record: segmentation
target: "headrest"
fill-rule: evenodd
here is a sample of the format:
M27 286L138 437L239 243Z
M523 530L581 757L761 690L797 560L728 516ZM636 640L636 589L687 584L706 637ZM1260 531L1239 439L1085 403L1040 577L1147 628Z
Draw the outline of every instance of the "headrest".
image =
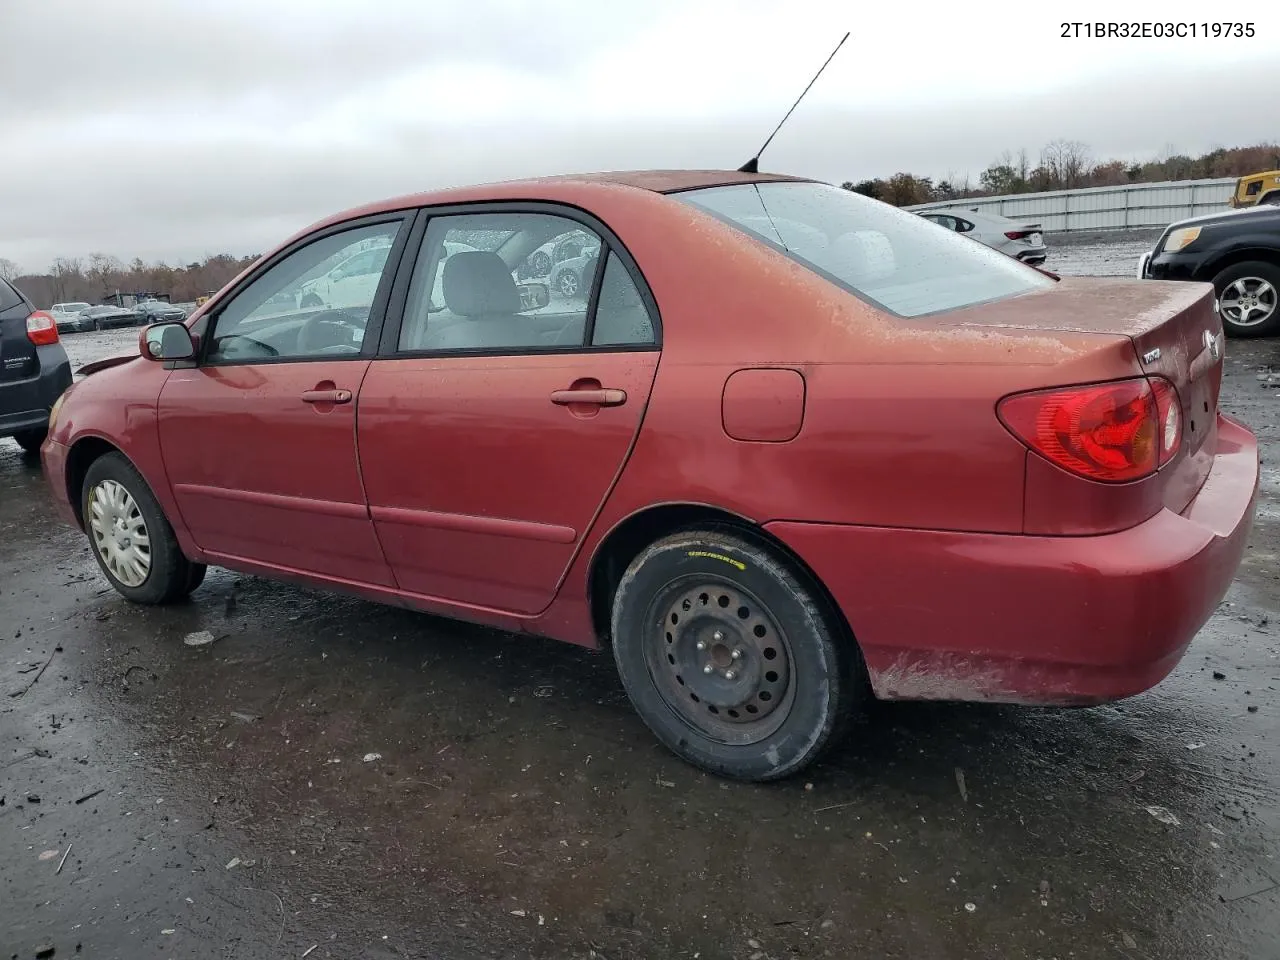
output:
M516 283L504 261L495 253L484 251L462 251L445 259L442 281L442 292L446 307L455 315L467 317L514 314L520 310L520 300Z

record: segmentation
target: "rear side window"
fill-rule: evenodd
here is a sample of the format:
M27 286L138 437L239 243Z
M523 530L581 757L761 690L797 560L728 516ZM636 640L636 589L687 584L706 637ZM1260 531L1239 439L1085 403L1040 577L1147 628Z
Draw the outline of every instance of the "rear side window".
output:
M0 279L0 312L9 310L15 307L26 304L24 300L17 292L7 281Z
M768 182L692 190L672 195L736 227L849 292L889 312L907 318L920 317L1028 293L1052 285L1053 280L1014 259L952 231L940 230L919 216L850 191L818 182Z

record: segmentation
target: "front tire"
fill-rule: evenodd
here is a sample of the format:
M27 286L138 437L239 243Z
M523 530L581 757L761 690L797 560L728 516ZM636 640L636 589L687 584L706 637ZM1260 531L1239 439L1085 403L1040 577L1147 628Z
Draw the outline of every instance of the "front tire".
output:
M186 598L203 580L204 565L191 562L183 554L172 529L154 495L141 475L121 453L109 453L94 461L87 472L81 494L82 513L91 548L100 568L116 591L130 601L151 605L169 604Z
M1280 331L1280 267L1264 261L1244 261L1230 266L1219 272L1212 280L1224 329L1227 335L1234 337L1256 337L1272 335Z
M701 528L671 535L649 546L628 566L615 595L612 616L613 651L623 685L642 720L666 747L691 764L718 775L745 781L770 781L792 776L819 758L865 694L864 669L855 646L839 627L811 584L773 551L735 532Z

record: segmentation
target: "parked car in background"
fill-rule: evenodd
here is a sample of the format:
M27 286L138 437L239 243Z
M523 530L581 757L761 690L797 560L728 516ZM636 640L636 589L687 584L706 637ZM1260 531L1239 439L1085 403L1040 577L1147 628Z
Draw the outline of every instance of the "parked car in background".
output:
M1150 252L1141 256L1136 275L1144 279L1205 282L1214 285L1216 305L1225 333L1233 337L1271 336L1280 331L1280 206L1261 205L1183 219L1167 226Z
M137 325L143 316L138 311L107 304L90 307L81 314L82 321L87 323L91 329L98 330Z
M390 251L390 244L379 244L370 246L351 256L345 258L319 276L304 281L297 290L297 306L301 308L341 308L360 305L369 302Z
M1232 196L1227 203L1234 208L1245 208L1260 205L1280 205L1280 170L1274 170L1249 175L1238 179Z
M66 303L56 303L51 306L49 312L53 317L57 328L60 333L71 332L79 332L92 327L85 324L82 315L83 311L89 309L91 305L87 302L68 302Z
M182 320L188 316L185 310L166 301L152 299L139 302L132 308L134 313L139 316L142 322L150 322Z
M1218 411L1222 332L1209 288L1117 278L1055 278L898 208L828 184L771 174L665 170L499 183L399 198L339 214L294 235L183 322L149 325L135 354L89 365L54 415L42 462L59 514L83 530L106 581L133 603L174 603L194 590L211 564L610 651L631 701L656 738L689 763L728 777L767 781L794 774L822 754L870 697L1070 705L1105 703L1160 684L1225 595L1245 550L1259 487L1258 443L1249 429ZM388 247L363 303L280 311L272 297L377 237ZM547 300L545 284L520 286L521 265L545 243L585 231L603 263L579 298Z
M37 310L29 300L7 281L0 279L0 438L11 437L27 452L37 451L45 439L52 409L73 378L70 361L59 339L57 323L51 312Z
M600 248L598 244L581 244L577 254L554 264L548 277L550 287L566 298L585 298L592 284L595 269L599 260Z
M916 211L920 216L955 232L959 233L1033 266L1043 265L1048 255L1039 222L1016 220L976 210L963 211L951 209L932 211Z

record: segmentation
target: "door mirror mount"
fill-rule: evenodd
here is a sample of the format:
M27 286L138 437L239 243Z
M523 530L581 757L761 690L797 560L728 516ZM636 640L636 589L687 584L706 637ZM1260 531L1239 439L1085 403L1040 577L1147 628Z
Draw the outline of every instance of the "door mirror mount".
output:
M146 359L157 362L176 361L193 359L196 352L195 341L183 322L179 321L150 324L142 330L139 337L140 354Z

